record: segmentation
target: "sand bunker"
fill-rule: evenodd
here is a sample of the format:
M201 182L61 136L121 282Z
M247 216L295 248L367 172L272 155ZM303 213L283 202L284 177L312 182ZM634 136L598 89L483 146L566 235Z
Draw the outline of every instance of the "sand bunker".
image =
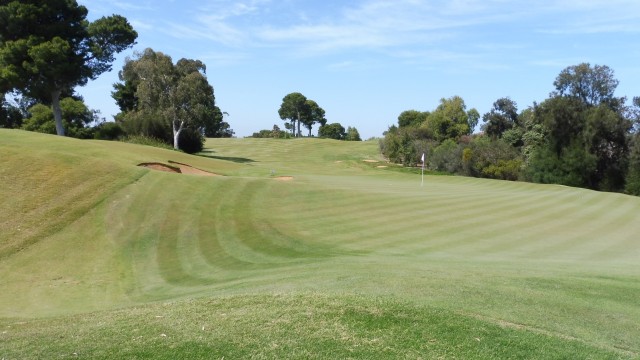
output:
M364 160L363 161L363 162L372 163L378 163L378 161L376 160L366 159Z
M181 170L177 167L170 166L166 164L160 163L141 163L137 165L139 166L159 171L171 172L174 173L181 173Z
M275 180L282 181L289 181L293 180L293 177L291 176L277 176L279 177L274 177Z
M221 175L193 167L190 165L177 162L169 160L170 165L156 162L142 163L137 165L155 170L176 173L197 175L204 176L219 176Z

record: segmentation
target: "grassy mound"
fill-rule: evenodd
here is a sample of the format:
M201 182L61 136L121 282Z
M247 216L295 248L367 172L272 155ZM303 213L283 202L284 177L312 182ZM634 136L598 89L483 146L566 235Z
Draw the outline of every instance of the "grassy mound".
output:
M561 187L454 177L427 176L421 188L419 175L385 169L374 142L343 142L315 139L210 139L200 157L131 144L78 140L0 129L1 183L0 226L0 341L7 346L0 357L38 357L42 348L61 356L75 353L92 357L168 357L174 352L195 358L215 353L227 358L324 357L320 343L338 357L562 358L576 352L582 358L634 358L640 351L640 238L640 198ZM208 177L161 172L138 167L137 163L181 163L224 176ZM28 341L35 337L42 340L43 348ZM128 344L118 352L114 345ZM273 181L284 176L290 181Z

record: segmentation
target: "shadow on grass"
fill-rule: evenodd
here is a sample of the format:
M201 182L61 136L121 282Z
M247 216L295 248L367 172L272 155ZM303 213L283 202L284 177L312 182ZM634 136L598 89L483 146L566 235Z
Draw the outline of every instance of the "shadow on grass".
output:
M230 157L211 155L215 153L213 150L211 150L206 149L196 155L200 156L210 158L238 163L251 163L256 162L255 160L247 158L237 157Z

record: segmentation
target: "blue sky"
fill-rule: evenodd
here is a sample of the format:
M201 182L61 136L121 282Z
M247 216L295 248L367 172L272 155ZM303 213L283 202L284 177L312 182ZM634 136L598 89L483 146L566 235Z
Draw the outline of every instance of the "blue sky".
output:
M364 0L355 1L263 0L185 0L133 1L78 0L89 9L89 20L112 14L124 15L139 33L137 45L119 56L111 71L78 90L90 107L100 111L108 121L119 111L110 94L125 58L148 47L171 56L175 62L181 58L199 59L206 64L208 80L214 88L217 105L230 114L226 119L240 138L261 130L284 125L277 112L284 96L292 92L301 92L325 109L328 122L357 127L363 138L380 137L403 110L433 110L442 98L460 95L469 108L475 108L482 114L488 112L496 99L507 96L516 101L520 110L544 100L553 89L553 81L562 69L584 62L610 66L619 82L616 96L640 96L640 1L634 0Z

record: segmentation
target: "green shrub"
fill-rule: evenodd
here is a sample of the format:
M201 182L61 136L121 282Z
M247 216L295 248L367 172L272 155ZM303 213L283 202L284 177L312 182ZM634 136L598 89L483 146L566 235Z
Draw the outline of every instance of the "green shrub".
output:
M514 181L520 179L523 165L522 155L521 157L519 150L503 139L493 140L486 136L478 136L473 139L464 150L462 156L464 167L464 175Z
M276 125L274 125L272 130L265 129L258 132L254 132L251 137L254 138L278 138L287 139L291 138L291 134L289 132L282 130Z
M346 133L344 128L341 124L337 123L330 124L326 124L321 126L318 131L318 136L321 138L326 138L330 139L341 140L345 139Z
M498 179L515 181L519 179L519 177L523 162L519 159L503 160L502 159L497 161L497 163L489 165L481 170L483 177Z
M180 133L178 145L181 150L187 153L192 154L202 151L204 147L204 142L205 140L203 136L199 131L189 128L184 128Z
M463 159L462 152L462 147L457 144L453 139L447 139L441 143L441 144L434 148L428 159L430 169L440 171L451 173L460 173L463 167L462 160Z
M131 135L121 139L123 142L141 145L152 146L169 150L173 150L173 147L162 140L153 137L141 135Z
M95 127L94 138L100 140L118 140L126 135L125 132L119 124L114 122L105 122Z

